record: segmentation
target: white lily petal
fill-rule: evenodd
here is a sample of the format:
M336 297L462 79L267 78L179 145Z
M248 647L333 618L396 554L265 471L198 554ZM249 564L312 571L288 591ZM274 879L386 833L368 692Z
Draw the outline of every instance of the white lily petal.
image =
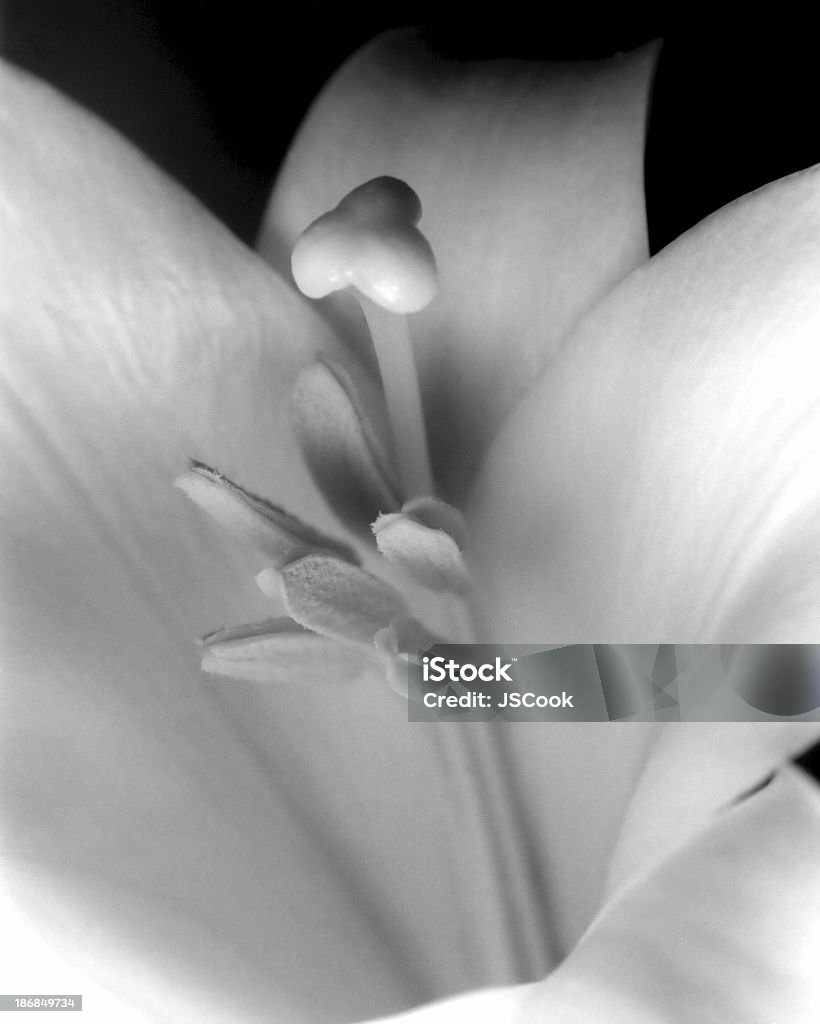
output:
M820 1004L820 977L815 969L820 953L820 787L799 769L785 768L771 785L748 801L721 814L694 840L611 901L568 960L534 993L527 1011L536 1021L539 1014L558 1013L567 1024L619 1021L649 1024L672 1019L684 1024L718 1020L733 1024L764 1024L781 1019L792 1024L811 1024Z
M820 171L814 169L773 184L728 206L672 244L628 279L578 327L560 356L506 425L493 451L472 509L487 581L493 581L492 606L502 611L494 627L507 640L526 641L549 635L569 641L778 642L816 641L820 606L820 324Z
M716 817L700 836L613 898L566 961L543 982L515 988L478 993L389 1019L394 1024L435 1024L460 1021L581 1024L657 1024L662 1021L690 1024L719 1021L729 1024L766 1024L781 1020L790 1024L814 1024L820 999L820 977L816 968L820 955L820 787L799 769L786 767L768 788L743 804Z
M785 759L794 757L813 742L820 740L820 723L704 722L678 722L664 729L653 749L633 795L609 869L609 889L617 888L638 873L644 872L691 839L713 816L740 798L746 792L770 776Z
M367 1023L369 1024L528 1024L522 1014L533 986L520 986L485 990L442 1001L405 1014L395 1015Z
M649 47L608 61L550 66L529 62L461 62L441 60L411 33L397 32L372 42L346 64L323 91L292 147L274 193L259 243L262 253L285 271L293 244L309 223L335 206L345 194L368 179L387 174L406 180L419 195L424 209L420 226L432 245L440 272L440 299L411 320L438 472L454 494L499 424L584 311L647 255L643 189L643 143L649 83L657 47Z

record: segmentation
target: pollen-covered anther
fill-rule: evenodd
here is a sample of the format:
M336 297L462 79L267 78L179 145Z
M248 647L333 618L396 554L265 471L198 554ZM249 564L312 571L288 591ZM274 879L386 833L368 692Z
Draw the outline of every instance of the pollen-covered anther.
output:
M412 313L424 308L435 296L437 286L435 260L428 242L416 226L421 216L421 205L417 195L406 183L391 177L378 177L353 190L332 210L315 220L300 237L293 251L291 263L294 278L301 291L309 297L318 298L352 286L380 306L394 313Z
M462 554L465 533L462 516L455 508L433 498L422 498L406 503L400 512L380 515L372 526L378 549L387 560L400 566L423 585L435 591L464 594L470 589L470 575Z
M337 557L356 564L359 560L350 546L315 529L281 508L246 490L205 464L192 460L190 470L175 480L175 485L219 524L264 556L266 563L279 566L312 552L331 553Z
M375 635L393 620L408 614L402 596L387 582L347 562L325 555L309 555L285 566L277 572L266 569L256 577L257 584L266 595L283 601L287 612L299 624L323 636L372 649Z

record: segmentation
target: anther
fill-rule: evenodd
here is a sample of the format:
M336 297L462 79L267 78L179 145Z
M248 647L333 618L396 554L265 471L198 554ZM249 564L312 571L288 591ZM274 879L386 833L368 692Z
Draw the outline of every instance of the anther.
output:
M437 289L435 260L429 244L416 226L421 216L421 204L416 194L406 183L392 177L379 177L351 191L335 208L312 223L298 240L290 260L295 281L306 296L317 299L339 290L350 289L360 302L371 333L384 389L397 468L405 498L434 493L419 385L406 315L423 309L434 297Z

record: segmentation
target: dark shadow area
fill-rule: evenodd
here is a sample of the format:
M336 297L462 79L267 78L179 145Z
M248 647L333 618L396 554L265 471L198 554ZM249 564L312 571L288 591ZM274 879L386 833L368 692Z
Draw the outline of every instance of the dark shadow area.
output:
M662 36L666 40L656 78L647 150L647 196L652 250L656 251L712 211L758 186L820 160L820 135L815 131L818 33L794 21L769 17L761 27L738 22L728 27L626 9L550 11L546 30L543 9L514 2L481 13L474 7L453 3L261 4L238 0L227 7L194 0L2 0L2 54L46 79L117 127L197 196L242 238L252 240L273 179L295 130L319 88L348 55L379 32L402 25L423 25L431 47L465 60L498 57L550 60L598 59Z
M795 764L809 774L820 784L820 742L807 750L795 759Z
M751 25L739 21L727 28L711 24L670 26L656 78L646 158L646 182L652 252L656 251L719 207L769 182L820 161L820 133L816 132L820 37L817 30L796 20L774 15Z

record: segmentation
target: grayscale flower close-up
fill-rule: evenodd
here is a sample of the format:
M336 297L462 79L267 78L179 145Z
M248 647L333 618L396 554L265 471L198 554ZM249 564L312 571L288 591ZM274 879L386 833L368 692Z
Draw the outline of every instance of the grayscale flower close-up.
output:
M3 575L0 698L0 993L82 993L84 1018L107 1023L342 1024L388 1018L416 1024L812 1024L820 1018L820 787L798 758L820 739L817 705L759 712L762 670L749 645L800 645L816 690L820 571L820 167L796 170L726 204L650 256L644 181L647 124L660 41L595 61L448 59L404 29L379 36L350 57L320 91L286 152L252 249L120 133L37 77L6 63L0 79L0 431L4 463L0 518ZM553 722L410 722L403 674L413 653L435 643L638 646L672 645L681 678L696 680L722 664L748 720Z

